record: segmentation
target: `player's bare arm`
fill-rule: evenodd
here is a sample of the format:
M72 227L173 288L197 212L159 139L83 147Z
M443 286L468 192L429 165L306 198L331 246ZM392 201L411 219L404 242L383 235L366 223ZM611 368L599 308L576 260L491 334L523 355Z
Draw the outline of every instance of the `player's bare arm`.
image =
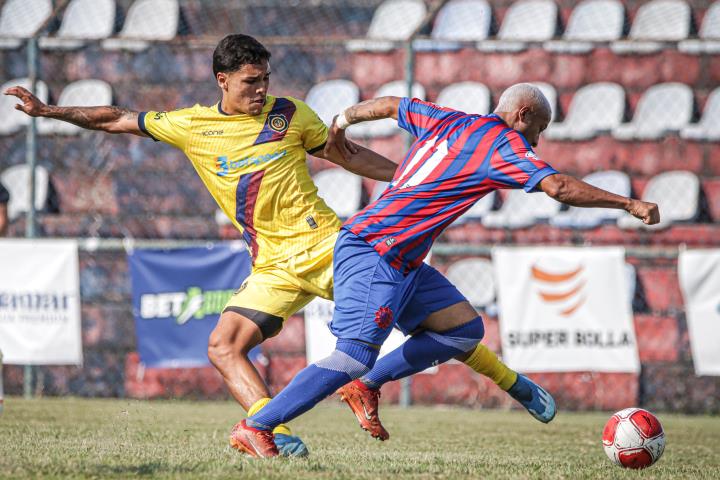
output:
M661 220L657 204L638 200L617 195L591 185L568 175L562 174L555 174L545 177L540 183L540 187L546 194L560 202L573 206L584 207L593 207L623 209L650 226L657 223Z
M32 117L44 117L56 119L71 123L85 129L104 131L110 133L129 133L141 136L146 136L140 129L138 123L138 112L114 106L82 107L63 107L47 105L25 88L17 86L6 90L3 94L14 96L23 101L14 107Z
M389 182L394 176L397 165L393 162L385 157L371 150L344 139L344 144L346 149L346 153L342 153L335 144L330 145L330 137L325 147L322 151L315 153L315 155L332 162L358 175L377 180Z

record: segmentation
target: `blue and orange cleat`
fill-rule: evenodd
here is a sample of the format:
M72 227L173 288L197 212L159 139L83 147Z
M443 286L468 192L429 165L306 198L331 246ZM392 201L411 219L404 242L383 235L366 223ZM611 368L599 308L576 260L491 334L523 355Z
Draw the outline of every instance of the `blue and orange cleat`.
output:
M378 411L378 406L380 394L379 389L372 389L368 387L359 380L355 380L342 387L336 392L340 397L341 400L347 403L355 415L360 424L361 428L369 432L371 436L380 440L384 441L389 439L389 434L380 421Z
M309 451L303 441L297 436L278 433L274 435L274 440L280 454L287 457L305 457L309 455Z
M543 423L549 423L556 415L556 407L554 399L548 392L525 376L518 373L516 382L508 391L509 394L526 408L526 409L534 418Z
M257 458L265 458L279 456L278 448L274 442L272 432L268 430L259 429L247 426L246 421L242 420L233 427L229 439L231 447Z

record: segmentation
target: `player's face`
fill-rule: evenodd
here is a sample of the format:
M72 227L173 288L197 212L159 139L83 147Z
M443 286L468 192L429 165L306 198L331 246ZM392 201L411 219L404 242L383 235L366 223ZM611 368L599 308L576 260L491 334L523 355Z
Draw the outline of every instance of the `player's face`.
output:
M550 122L550 116L548 112L542 111L534 111L524 106L518 113L518 121L515 129L520 132L533 147L537 147L540 138L540 134L545 130Z
M260 115L264 106L269 85L270 67L267 61L260 64L246 64L236 71L228 73L219 72L217 76L218 84L223 92L223 109L230 114L237 114Z

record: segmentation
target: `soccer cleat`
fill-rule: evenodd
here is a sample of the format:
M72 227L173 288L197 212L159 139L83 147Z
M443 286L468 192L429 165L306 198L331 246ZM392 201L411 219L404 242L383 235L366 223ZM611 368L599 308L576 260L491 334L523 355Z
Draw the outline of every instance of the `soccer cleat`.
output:
M309 455L309 451L303 441L297 436L282 434L274 434L274 440L280 454L287 457L305 457Z
M533 382L524 375L518 374L516 382L508 391L511 396L523 405L526 409L534 418L543 423L548 423L555 417L556 411L555 403L553 398L548 392L538 385Z
M230 436L230 444L233 448L257 458L264 458L278 456L279 454L278 448L274 442L272 432L247 426L246 421L242 420L233 427Z
M336 392L340 395L340 399L348 404L358 420L362 428L370 433L372 437L376 438L382 441L389 439L389 434L385 428L381 424L378 413L378 406L380 394L380 389L371 389L365 385L359 380L355 380L342 387Z

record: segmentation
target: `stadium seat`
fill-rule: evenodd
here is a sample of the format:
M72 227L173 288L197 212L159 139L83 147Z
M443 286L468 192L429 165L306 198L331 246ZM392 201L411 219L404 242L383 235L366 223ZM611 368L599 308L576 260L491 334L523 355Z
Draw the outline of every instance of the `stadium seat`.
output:
M509 191L499 211L488 212L482 219L483 226L490 228L503 228L516 229L529 227L542 220L546 220L552 217L559 212L562 205L550 197L543 193L535 193L529 194L522 190L513 190Z
M618 0L584 0L573 9L561 41L549 41L544 44L545 49L558 53L581 54L587 53L595 48L595 42L608 42L620 39L623 33L625 18L625 12L623 4Z
M655 225L649 226L629 214L625 213L618 218L618 227L625 229L636 229L640 228L657 229L665 228L675 222L691 221L695 219L698 213L700 190L700 183L698 178L694 173L686 171L671 171L658 174L649 181L642 195L642 200L658 204L660 212L661 222Z
M6 135L14 133L30 123L31 117L22 112L15 110L14 106L20 102L19 99L13 96L0 95L0 112L4 112L0 117L0 135ZM27 89L31 89L28 78L21 78L8 81L0 87L0 91L4 92L7 89L14 86L21 86ZM42 102L48 102L48 90L47 86L44 82L39 80L36 84L36 90L35 94Z
M430 40L416 40L413 45L417 51L430 50L452 50L461 48L462 42L473 41L481 41L487 39L490 32L492 20L492 11L489 3L485 0L451 0L441 8L436 17Z
M390 118L380 120L364 122L350 126L347 133L351 136L364 138L381 137L390 136L396 134L401 131L397 125L397 121ZM379 97L388 96L407 97L407 86L406 82L402 80L398 80L386 84L380 87L376 93L375 98ZM421 99L425 99L425 89L420 83L414 83L412 90L412 96Z
M512 4L506 13L495 41L480 41L477 46L481 51L490 52L517 52L525 50L528 42L542 42L552 39L556 33L558 13L557 4L552 0L519 0Z
M496 287L492 263L490 260L482 258L467 258L455 262L448 267L446 274L447 279L458 288L458 289L474 307L487 307L494 303L496 295Z
M684 0L652 0L639 8L634 20L627 40L614 42L611 46L611 50L617 54L646 54L658 52L663 48L663 42L676 42L688 38L691 24L691 8Z
M330 126L333 117L347 108L359 102L359 90L356 84L352 81L341 79L337 79L319 83L313 86L309 91L306 97L305 101L318 115L326 125Z
M349 217L356 213L359 209L362 195L362 181L360 177L346 170L339 168L330 168L319 172L313 176L313 180L318 189L318 194L326 203L339 217L344 219Z
M0 174L0 181L6 187L10 194L10 200L8 204L8 217L11 222L30 209L29 198L30 168L25 164L21 164L10 167ZM36 166L35 177L35 208L39 211L45 208L47 202L49 189L49 175L47 170L41 166Z
M52 4L51 0L8 0L3 6L0 16L0 49L14 49L20 47L24 39L31 37L42 25L52 12Z
M352 52L362 51L387 52L395 48L394 42L406 40L419 27L426 15L427 11L425 4L422 0L387 0L379 6L375 12L365 39L352 40L346 43L346 48Z
M60 94L57 104L59 106L103 106L112 104L112 91L111 87L106 81L90 79L88 80L80 80L67 85ZM46 118L39 118L37 123L38 133L42 135L60 134L65 135L70 135L79 134L83 129L73 124L67 122Z
M389 182L380 181L376 181L374 186L372 192L369 202L371 203L378 199L387 188L389 184Z
M455 224L461 224L470 221L479 221L493 209L497 193L496 191L491 191L490 193L483 197L477 202L472 207L456 220Z
M577 91L572 99L564 122L552 123L544 133L547 139L556 140L589 140L599 134L608 132L621 124L625 109L625 91L619 84L601 82L584 86Z
M705 14L702 25L699 32L699 39L695 39L685 40L679 43L678 47L681 52L693 54L716 54L720 53L720 1L715 1L710 7Z
M612 129L612 136L619 140L657 140L672 132L678 132L690 123L693 112L693 92L689 86L679 83L665 83L652 86L643 95L639 101L634 115L630 123L620 125Z
M558 110L557 105L557 92L554 86L550 84L542 82L530 82L539 88L548 101L551 107L552 111L552 119L556 119Z
M122 29L119 33L117 38L111 38L104 40L102 46L108 50L123 50L140 51L146 49L151 41L166 41L171 40L176 36L177 32L180 14L178 0L136 0L129 9Z
M689 125L681 130L680 135L682 138L690 140L697 140L716 141L720 140L720 88L716 88L710 95L706 102L702 117L698 123Z
M480 83L468 81L451 84L443 89L437 96L436 104L458 110L467 113L474 113L484 115L490 113L491 105L490 90L484 85Z
M39 47L49 49L72 49L81 47L85 40L93 40L106 38L112 35L115 22L116 5L114 0L72 0L68 6L64 14L61 26L56 36L52 37L42 37L39 41Z
M589 208L571 207L567 210L561 212L550 219L550 224L557 227L564 228L588 229L594 228L610 221L615 222L624 212L618 209ZM600 171L587 175L583 180L592 185L622 196L629 197L631 192L631 185L629 176L625 173L620 171Z

